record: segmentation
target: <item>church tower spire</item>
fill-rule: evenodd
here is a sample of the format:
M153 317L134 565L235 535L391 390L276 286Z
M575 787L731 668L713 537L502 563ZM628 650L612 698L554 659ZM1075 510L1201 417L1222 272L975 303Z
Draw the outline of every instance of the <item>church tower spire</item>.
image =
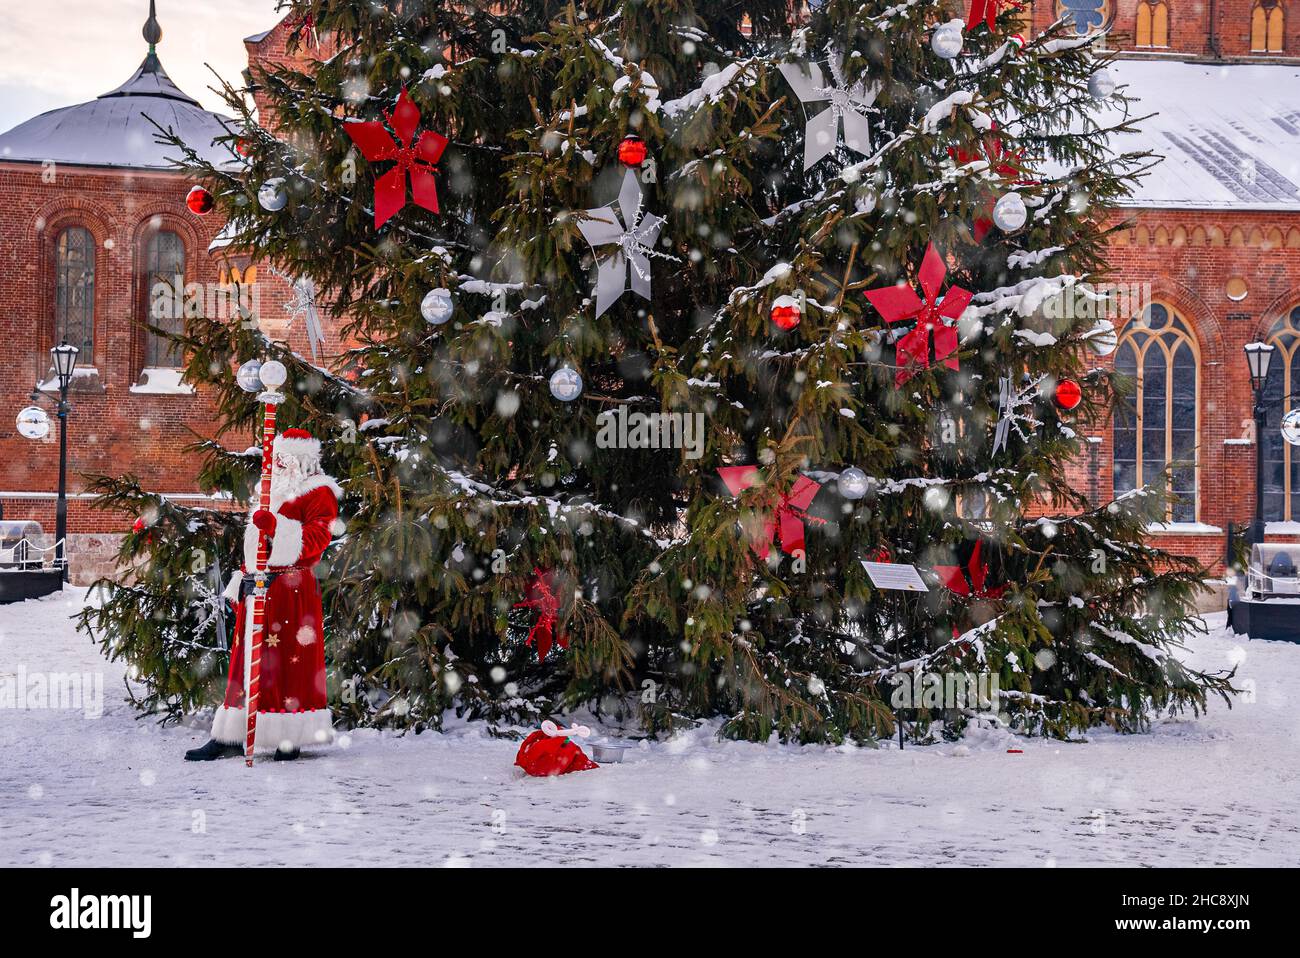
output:
M142 29L142 35L149 46L145 64L145 68L150 72L157 72L160 68L160 62L157 57L156 48L162 37L162 29L157 19L154 0L150 0L149 9L149 16Z

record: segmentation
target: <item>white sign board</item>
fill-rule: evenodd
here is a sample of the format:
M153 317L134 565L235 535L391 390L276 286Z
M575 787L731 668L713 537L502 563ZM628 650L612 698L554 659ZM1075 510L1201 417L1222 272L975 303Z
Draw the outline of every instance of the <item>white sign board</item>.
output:
M17 431L25 438L35 440L42 439L50 434L50 421L48 416L42 408L35 406L29 406L20 411L16 420Z
M915 566L908 564L873 562L861 560L873 585L882 590L921 591L928 591L928 587L921 578Z
M1300 445L1300 408L1296 408L1287 413L1281 420L1281 433L1286 442L1292 445Z

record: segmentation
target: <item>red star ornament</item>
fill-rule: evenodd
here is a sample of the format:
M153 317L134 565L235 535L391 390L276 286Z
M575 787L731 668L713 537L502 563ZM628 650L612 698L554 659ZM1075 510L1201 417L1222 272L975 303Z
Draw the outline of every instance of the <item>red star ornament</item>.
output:
M415 204L435 213L439 212L434 170L448 143L447 138L430 130L415 136L420 120L420 111L403 88L392 113L385 112L385 118L392 133L379 121L346 120L343 128L369 162L394 161L394 165L386 173L376 176L374 194L374 221L376 230L403 208L406 202L406 182L409 174L411 199Z
M973 293L959 287L950 287L940 300L939 294L946 272L946 264L931 242L927 247L918 276L925 299L919 298L910 286L896 285L867 290L865 296L888 323L916 321L915 327L896 342L897 365L896 386L900 386L914 375L916 368L928 368L930 364L930 344L933 340L934 361L953 369L960 368L957 356L958 334L955 327L944 323L943 319L956 320L971 301Z
M972 0L971 6L968 15L966 27L967 31L973 30L980 22L984 22L990 30L994 29L1001 2L997 0Z
M820 484L800 475L788 491L783 493L775 510L764 521L762 538L750 544L760 559L767 560L773 541L779 541L781 551L791 555L805 549L805 522L821 523L825 521L808 515L806 511L821 488ZM754 465L718 468L718 472L729 491L737 496L746 489L762 483L761 475Z
M982 541L977 541L967 566L935 566L934 570L943 586L958 595L974 598L991 599L999 598L1006 591L1006 586L987 587L988 564L981 562Z

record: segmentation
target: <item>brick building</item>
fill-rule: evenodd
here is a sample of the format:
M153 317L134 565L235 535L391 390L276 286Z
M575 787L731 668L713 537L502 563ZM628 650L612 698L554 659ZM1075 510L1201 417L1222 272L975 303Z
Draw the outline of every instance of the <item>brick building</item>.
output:
M173 284L177 305L189 300L234 314L239 295L271 335L307 349L301 322L290 326L293 292L288 282L264 269L250 275L247 261L228 259L217 239L223 224L218 215L196 216L185 205L191 183L170 168L176 150L157 143L155 124L174 130L215 164L238 162L228 148L211 141L232 131L231 121L204 109L169 79L155 51L162 34L152 5L143 33L149 49L139 68L124 83L94 100L44 113L0 135L0 293L8 305L0 315L0 410L0 502L6 519L37 519L52 539L58 471L58 422L43 441L19 437L13 419L40 383L40 404L53 420L58 391L48 349L65 339L82 349L69 397L69 552L73 581L85 582L110 569L124 519L92 510L82 475L134 473L146 487L182 500L205 501L195 481L196 461L180 452L196 435L213 436L216 425L210 396L180 381L181 357L144 324L180 325L184 314L159 317L154 310L158 282ZM247 42L252 65L264 50L283 56L283 26ZM325 348L338 345L331 333Z
M1300 158L1300 5L1290 0L1039 0L1023 9L1027 30L1041 29L1061 15L1073 15L1078 31L1106 30L1105 45L1119 54L1112 73L1136 102L1133 115L1157 114L1139 123L1140 132L1117 144L1124 149L1149 150L1163 158L1112 221L1125 226L1112 243L1110 259L1118 289L1136 291L1143 301L1112 319L1119 335L1119 349L1097 363L1114 365L1138 380L1133 410L1085 427L1091 446L1078 471L1080 486L1097 502L1141 484L1174 461L1173 484L1183 499L1151 533L1165 549L1194 556L1222 573L1228 528L1247 526L1254 514L1256 457L1253 399L1243 345L1264 340L1277 346L1266 392L1270 413L1264 436L1267 538L1294 540L1300 532L1300 451L1283 442L1278 426L1300 381Z

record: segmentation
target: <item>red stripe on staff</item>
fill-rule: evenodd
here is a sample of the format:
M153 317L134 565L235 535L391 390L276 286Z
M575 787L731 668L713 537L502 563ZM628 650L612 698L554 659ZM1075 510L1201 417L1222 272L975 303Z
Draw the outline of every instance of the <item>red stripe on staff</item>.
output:
M250 662L248 680L248 693L246 697L247 727L245 754L246 765L252 767L255 746L257 709L260 687L260 655L265 609L265 596L260 589L254 592L253 625L250 641ZM270 510L270 496L273 460L273 446L277 406L273 403L266 403L264 412L263 459L259 503L260 510ZM266 537L259 534L256 562L256 572L260 574L266 571L269 554Z

